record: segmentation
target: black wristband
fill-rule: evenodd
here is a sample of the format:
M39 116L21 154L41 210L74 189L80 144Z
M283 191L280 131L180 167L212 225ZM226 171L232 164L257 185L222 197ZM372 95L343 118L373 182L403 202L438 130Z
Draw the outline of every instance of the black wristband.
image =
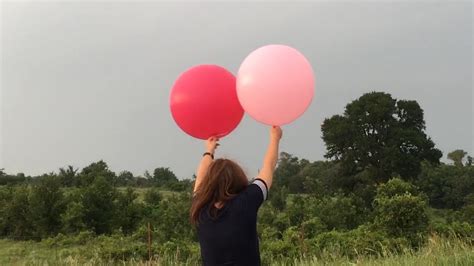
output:
M213 159L214 159L214 155L213 154L209 152L206 152L202 155L204 156L208 155Z

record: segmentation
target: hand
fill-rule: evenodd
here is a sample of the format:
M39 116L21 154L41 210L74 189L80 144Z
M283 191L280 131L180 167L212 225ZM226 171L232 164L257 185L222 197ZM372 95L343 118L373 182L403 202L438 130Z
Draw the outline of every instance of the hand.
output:
M280 140L282 136L282 131L280 127L278 126L272 126L270 129L270 139L276 141L280 141Z
M210 137L206 142L206 151L212 154L214 154L215 151L220 144L218 143L219 139L215 137Z

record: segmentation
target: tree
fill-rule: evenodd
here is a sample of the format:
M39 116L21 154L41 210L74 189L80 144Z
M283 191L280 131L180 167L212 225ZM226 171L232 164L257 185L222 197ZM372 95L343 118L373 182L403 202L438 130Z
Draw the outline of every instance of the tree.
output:
M30 198L30 202L32 221L35 226L35 231L38 236L42 238L58 233L61 227L61 216L65 209L63 194L60 188L61 184L61 180L56 176L50 175L48 176L44 176L39 180L39 184L33 186Z
M279 158L278 167L276 168L274 176L275 176L274 182L276 186L286 186L289 190L290 193L302 193L304 190L304 177L297 174L310 162L304 159L301 160L297 157L285 152L281 152Z
M305 200L302 196L297 194L298 195L294 195L288 203L288 207L286 209L290 223L291 226L298 226L304 221L308 214L304 208L305 204Z
M307 164L303 167L298 174L302 180L303 189L304 193L309 193L316 197L322 197L326 195L330 195L334 193L340 187L335 183L335 179L339 172L339 164L332 161L316 161Z
M132 173L129 171L123 171L117 176L117 180L116 184L117 186L121 186L132 185L134 181L134 177Z
M169 185L172 183L178 182L178 180L176 176L168 167L164 168L165 167L159 167L154 170L152 178L153 182L158 186L162 186Z
M158 206L162 199L162 197L160 191L156 188L149 188L145 193L144 197L144 201L147 205L154 206Z
M463 162L462 162L464 158L467 154L468 153L461 149L458 149L453 151L449 153L448 152L447 158L453 161L454 165L457 166L463 166Z
M277 187L279 186L275 187L272 187L272 191L269 195L269 199L273 207L281 212L284 208L285 209L288 192L287 188L284 186Z
M363 200L355 195L350 194L348 195L344 195L338 193L330 197L327 196L320 199L314 198L308 198L306 205L308 206L306 211L310 217L319 217L320 219L327 229L332 230L347 230L355 228L366 220L367 212Z
M68 233L76 233L87 229L86 221L86 210L82 199L83 195L82 194L84 190L83 188L79 188L72 191L66 195L65 200L67 206L65 212L61 215L61 219L63 228L63 232Z
M396 100L389 94L381 92L371 92L348 104L343 115L336 115L325 120L322 126L323 139L326 143L327 151L325 156L342 163L343 176L350 177L365 170L369 170L375 183L384 183L395 173L406 179L410 179L416 177L420 171L420 162L426 160L438 165L442 153L434 147L434 143L425 133L425 123L423 117L423 111L416 101ZM351 182L348 188L352 189L356 182Z
M71 165L68 165L67 168L61 168L59 169L59 173L58 175L62 181L62 185L67 187L76 186L78 181L76 176L78 169L73 169L75 168Z
M13 193L13 187L11 186L0 186L0 236L4 236L8 235L9 231L10 224L9 217L9 212L10 204L12 203Z
M10 175L5 172L3 168L1 169L0 170L0 185L15 184L17 184L27 182L31 180L31 177L26 177L23 173L19 173L16 175Z
M114 215L115 219L115 226L121 228L124 233L130 233L134 231L137 227L142 218L143 204L137 202L138 193L135 193L133 188L128 187L125 192L118 193L116 211L118 212Z
M152 216L150 217L153 222L154 231L159 232L158 241L164 242L174 238L187 239L195 239L195 232L192 228L189 222L189 211L191 204L191 197L190 193L181 193L177 194L174 194L161 201L158 209L151 213Z
M442 208L459 209L467 203L466 198L474 189L474 167L459 167L445 164L435 167L426 162L422 162L422 170L418 178L416 183L420 188L424 192L428 195L430 205L436 208Z
M98 176L91 185L85 188L82 197L82 204L84 208L84 222L86 226L97 234L110 233L114 227L113 223L112 223L115 211L115 204L114 202L117 197L117 190L102 176Z
M116 177L115 173L109 170L108 165L103 161L101 160L99 161L91 164L83 169L79 175L79 185L85 187L93 183L98 177L102 177L105 181L111 184L115 185Z
M29 202L29 188L25 185L15 187L12 191L12 195L11 200L4 211L4 215L3 219L5 220L6 228L4 228L8 236L14 239L21 240L31 239L32 235L33 237L34 228L31 217Z

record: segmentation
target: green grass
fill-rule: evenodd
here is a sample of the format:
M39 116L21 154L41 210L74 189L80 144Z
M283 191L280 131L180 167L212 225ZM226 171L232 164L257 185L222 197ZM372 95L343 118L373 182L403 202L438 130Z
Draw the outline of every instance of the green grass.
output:
M387 265L385 266L400 265L474 265L474 247L465 240L453 238L442 238L435 236L431 236L426 246L418 251L407 250L400 254L389 254L391 253L380 254L376 257L360 257L352 259L340 256L335 252L326 251L321 254L304 258L290 260L285 262L271 260L270 264L275 266L284 265L299 265L303 266L318 265ZM15 241L2 239L0 242L0 265L150 265L144 260L139 259L117 260L109 260L100 256L99 248L106 248L93 239L93 243L81 244L75 243L67 244L67 239L59 245L46 241L39 242L27 241ZM176 258L179 254L171 254L163 256L154 256L153 261L153 265L195 265L200 262L195 259L178 262Z

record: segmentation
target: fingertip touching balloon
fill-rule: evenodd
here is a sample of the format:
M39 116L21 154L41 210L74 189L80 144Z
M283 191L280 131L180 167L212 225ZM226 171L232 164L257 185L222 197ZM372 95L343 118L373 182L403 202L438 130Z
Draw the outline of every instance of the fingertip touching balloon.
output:
M247 56L240 66L237 77L237 94L240 102L245 111L252 117L258 121L270 125L283 125L292 122L304 113L311 103L314 93L315 80L312 67L306 58L298 51L291 47L283 45L268 45L257 49Z
M244 111L238 100L236 89L236 81L234 75L222 67L215 65L199 65L189 69L180 75L173 85L170 96L170 107L173 118L177 124L183 131L192 136L201 139L207 139L212 136L217 137L223 137L233 131L239 124L243 116Z

